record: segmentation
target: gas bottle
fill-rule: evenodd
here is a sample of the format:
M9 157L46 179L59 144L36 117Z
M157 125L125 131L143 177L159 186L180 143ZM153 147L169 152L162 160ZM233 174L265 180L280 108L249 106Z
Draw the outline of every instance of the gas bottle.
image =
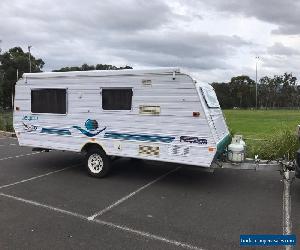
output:
M243 137L240 135L235 135L232 140L231 144L229 145L228 146L228 160L233 162L238 163L243 162L245 159L245 151L246 145L244 141L243 142Z

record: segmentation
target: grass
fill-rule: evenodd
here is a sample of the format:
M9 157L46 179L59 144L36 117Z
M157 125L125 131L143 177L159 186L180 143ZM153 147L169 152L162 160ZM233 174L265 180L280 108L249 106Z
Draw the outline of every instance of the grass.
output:
M273 134L277 131L284 127L288 128L295 131L298 124L300 124L300 110L224 110L225 117L230 130L237 134L242 134L246 137L255 138L259 139L266 138Z
M12 112L10 111L0 111L0 130L4 131L8 131L12 132L13 130L13 123Z
M248 146L248 151L247 153L248 157L252 157L256 154L258 154L260 158L267 159L275 159L284 157L289 158L294 158L295 152L300 146L296 134L297 125L300 124L300 110L224 110L225 117L228 125L233 134L243 134ZM265 141L258 141L262 139Z

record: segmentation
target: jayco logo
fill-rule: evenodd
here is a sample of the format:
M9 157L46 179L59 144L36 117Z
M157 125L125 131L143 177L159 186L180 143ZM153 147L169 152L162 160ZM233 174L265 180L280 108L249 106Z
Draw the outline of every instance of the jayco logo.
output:
M27 115L23 116L23 119L21 120L28 121L37 121L38 120L38 116L32 115Z

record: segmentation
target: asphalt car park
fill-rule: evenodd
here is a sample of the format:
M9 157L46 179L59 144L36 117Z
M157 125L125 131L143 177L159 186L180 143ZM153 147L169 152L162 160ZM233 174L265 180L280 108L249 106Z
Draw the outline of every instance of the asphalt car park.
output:
M114 160L111 174L107 178L99 179L88 176L84 168L83 155L75 153L54 151L47 153L32 152L30 148L19 147L16 139L1 137L0 145L0 249L181 249L239 249L239 234L282 234L282 185L279 173L229 170L217 170L213 173L187 168L185 166L146 161L133 161L129 159ZM292 185L292 212L293 232L300 238L300 180L296 180Z

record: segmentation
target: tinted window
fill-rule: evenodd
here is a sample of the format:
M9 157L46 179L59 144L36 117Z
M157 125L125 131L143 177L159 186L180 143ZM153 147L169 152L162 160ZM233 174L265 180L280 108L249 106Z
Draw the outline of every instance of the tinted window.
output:
M34 90L31 90L31 112L34 113L47 113L62 114L66 114L66 89L38 89Z
M132 97L133 93L132 89L102 89L102 108L105 110L131 110L132 102Z

